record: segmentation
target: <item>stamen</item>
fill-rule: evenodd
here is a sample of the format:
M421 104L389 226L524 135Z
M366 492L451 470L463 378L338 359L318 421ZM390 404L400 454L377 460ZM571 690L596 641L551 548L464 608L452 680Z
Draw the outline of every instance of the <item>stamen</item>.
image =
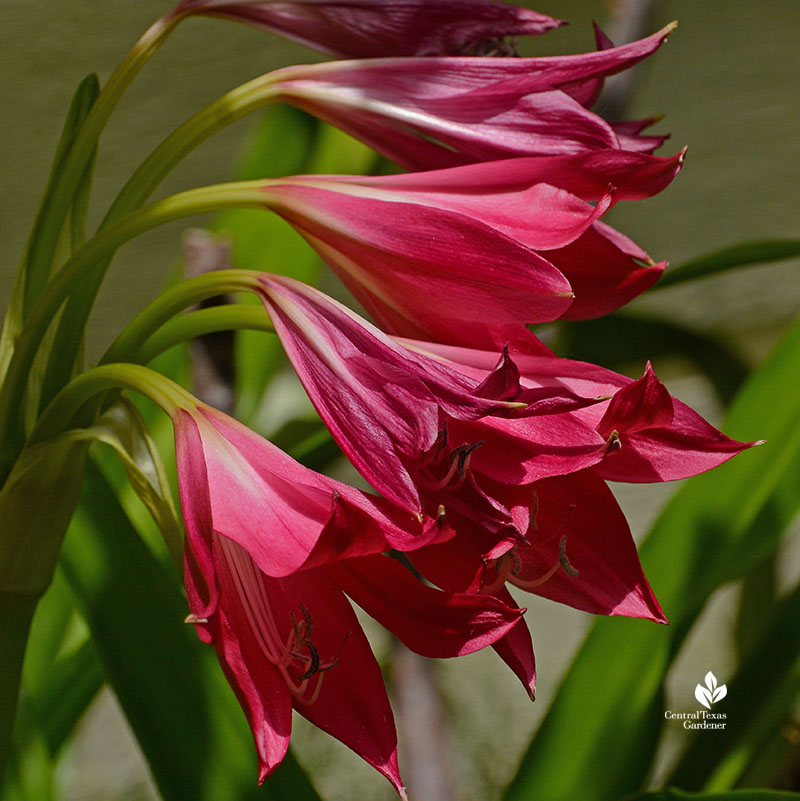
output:
M304 637L307 638L313 634L314 626L314 621L307 607L303 604L299 604L298 608L304 618Z
M247 553L233 542L220 537L221 546L255 642L265 658L279 670L290 692L303 704L312 704L319 696L322 679L320 675L312 691L308 682L315 674L321 674L337 665L339 653L350 633L346 635L341 647L333 659L323 663L317 648L310 638L314 631L314 619L308 608L302 603L297 606L302 620L290 610L291 627L284 641L278 630L263 576ZM289 669L295 662L295 671L299 660L302 672L296 679ZM206 622L190 614L186 622ZM302 649L307 649L308 655L301 653Z
M559 569L560 565L558 561L556 561L547 572L537 579L529 580L520 579L518 576L514 575L509 579L514 585L522 589L530 590L541 586L551 579Z
M622 449L622 445L619 434L617 430L613 430L607 439L604 451L605 454Z
M518 574L521 569L521 563L519 569L512 570L509 579L514 585L522 589L530 590L541 586L551 579L560 568L568 575L575 578L581 574L570 562L566 553L567 535L563 535L559 543L558 557L554 564L549 569L549 570L537 579L529 580L519 579Z
M491 594L502 588L508 579L516 583L512 577L514 566L512 560L505 558L511 554L513 550L505 554L495 561L494 567L497 572L495 580L490 584L482 583L480 590L482 593ZM484 569L490 569L491 565L487 564Z
M570 563L566 553L567 535L563 535L559 543L559 562L564 572L571 576L575 577L580 575L580 572L575 568Z

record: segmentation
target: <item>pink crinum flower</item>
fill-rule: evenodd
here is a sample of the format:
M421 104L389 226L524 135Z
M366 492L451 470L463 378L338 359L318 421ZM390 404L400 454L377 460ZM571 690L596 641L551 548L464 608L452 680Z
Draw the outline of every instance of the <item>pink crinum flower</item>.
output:
M565 23L534 11L488 0L326 0L181 0L169 16L202 15L229 19L249 24L296 41L333 56L359 58L381 56L443 56L489 52L514 53L503 41L503 37L540 34Z
M626 70L654 52L674 28L674 23L640 41L614 47L602 36L599 51L576 55L534 58L382 58L324 63L285 68L267 77L278 97L341 128L407 169L432 169L520 156L563 155L608 149L651 152L664 141L665 136L643 136L640 132L658 119L610 123L588 109L596 100L605 77Z
M316 291L283 277L262 276L265 304L288 355L322 418L355 467L384 495L412 510L433 516L436 506L456 533L453 539L417 549L408 557L431 582L452 591L491 593L512 604L505 582L587 611L665 620L641 569L627 523L603 478L649 481L684 477L713 467L748 446L725 437L686 406L670 396L649 369L638 383L593 365L518 351L513 359L484 351L390 339L353 313ZM536 675L529 633L520 625L493 645L532 693ZM526 405L523 409L475 408L472 402L454 403L453 387L476 397Z
M200 403L175 410L174 419L180 495L187 536L185 574L191 621L204 641L212 643L251 725L259 757L261 781L281 762L289 743L293 709L353 749L390 780L405 798L397 764L395 727L380 671L346 594L419 654L435 657L469 654L501 638L518 623L522 610L489 595L445 592L423 584L402 565L381 553L394 548L405 550L453 536L445 521L423 518L302 467L273 445L225 415Z
M596 317L617 308L652 285L662 273L665 263L655 264L639 246L598 219L614 201L648 197L664 189L680 169L683 154L667 159L613 149L574 156L521 158L411 174L374 177L316 175L275 179L262 183L265 204L289 221L326 260L370 314L388 333L460 344L499 347L518 338L530 339L524 324L555 319Z
M607 440L603 458L589 468L571 474L543 479L519 488L516 513L530 522L523 541L498 554L493 552L494 538L478 528L450 518L459 534L450 542L425 547L411 557L416 567L439 587L492 593L511 602L505 583L592 613L640 617L665 622L665 618L643 574L626 519L604 480L651 482L685 478L717 466L754 443L741 443L726 437L685 404L671 396L648 364L642 378L636 381L595 365L556 357L516 351L521 386L528 389L563 388L580 395L606 397L601 402L570 411ZM405 340L403 344L426 355L437 355L449 366L479 381L491 373L494 353ZM528 629L521 625L493 645L532 693L536 672Z

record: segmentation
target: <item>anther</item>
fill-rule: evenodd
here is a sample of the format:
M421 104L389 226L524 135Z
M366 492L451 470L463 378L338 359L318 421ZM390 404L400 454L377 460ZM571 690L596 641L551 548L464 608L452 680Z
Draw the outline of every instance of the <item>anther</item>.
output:
M303 636L307 638L313 634L314 628L314 622L310 612L304 604L299 604L297 609L302 613L304 620Z
M558 556L560 565L564 572L573 577L579 576L580 572L574 567L570 563L566 553L567 535L563 535L559 543L559 547Z
M303 644L308 650L310 654L310 662L309 667L306 672L305 672L296 678L300 682L304 681L310 678L320 670L320 660L318 651L312 642L306 639Z
M605 454L616 451L621 449L622 445L619 434L617 430L613 430L607 439L605 447Z
M457 471L460 479L464 480L466 476L466 471L469 465L469 459L472 453L480 447L484 445L484 441L478 441L469 445L462 445L452 451L450 455L450 465L457 459Z
M531 489L532 496L531 500L529 530L536 532L538 532L539 496L535 489Z

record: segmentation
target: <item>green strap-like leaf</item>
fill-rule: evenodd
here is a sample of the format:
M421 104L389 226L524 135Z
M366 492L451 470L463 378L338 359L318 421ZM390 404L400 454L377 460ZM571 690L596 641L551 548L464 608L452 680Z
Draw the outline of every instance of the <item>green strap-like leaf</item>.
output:
M763 264L800 256L800 240L765 240L734 245L692 260L676 267L669 268L658 282L650 291L656 290L692 280L709 276L721 272L757 264Z
M13 350L14 342L23 322L26 287L28 279L28 257L30 250L30 244L35 238L42 224L43 216L47 211L51 194L69 148L99 93L99 84L97 76L93 74L86 77L79 85L72 100L56 151L48 182L43 195L16 279L0 339L0 379L4 375Z
M134 404L123 397L90 427L70 433L75 437L104 443L112 448L120 459L131 486L151 514L161 533L179 573L181 569L183 548L182 529L173 501L170 487L162 461L141 414Z
M781 602L770 617L762 620L759 638L752 649L749 657L739 669L734 679L727 682L728 694L721 708L727 715L728 725L724 730L700 730L668 779L668 783L689 789L721 790L735 785L775 731L786 721L793 701L800 691L800 588Z
M92 643L87 639L83 644L59 659L52 666L48 682L31 701L37 711L41 730L51 755L55 756L64 745L82 716L103 686L104 680Z
M800 326L795 324L767 362L747 383L733 406L724 430L741 439L765 438L768 443L741 455L721 467L687 482L661 515L641 551L645 571L672 625L666 628L636 620L599 619L567 675L505 798L512 801L534 797L542 801L605 801L640 788L653 755L662 721L661 687L671 659L694 618L712 592L723 583L749 571L775 549L783 531L796 514L800 496L800 394L790 391L800 373Z
M257 767L251 735L241 710L219 668L213 649L201 643L191 628L183 623L188 605L169 576L138 537L102 475L91 463L87 470L83 498L65 541L61 563L89 627L100 661L137 738L165 801L206 801L284 798L318 801L318 797L290 756L262 788L256 788ZM288 773L292 787L286 787Z

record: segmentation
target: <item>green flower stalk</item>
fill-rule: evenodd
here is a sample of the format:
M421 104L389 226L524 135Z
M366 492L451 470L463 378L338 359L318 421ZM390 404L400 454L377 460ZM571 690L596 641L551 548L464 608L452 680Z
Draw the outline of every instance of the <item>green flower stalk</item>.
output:
M260 182L240 182L188 191L151 204L123 218L99 233L69 259L48 285L19 336L0 395L0 435L2 442L0 453L0 477L6 477L23 444L24 434L21 418L22 403L31 365L45 333L67 297L85 291L88 282L90 289L98 274L104 272L108 264L107 258L125 242L148 230L176 219L226 208L263 207L263 194Z

